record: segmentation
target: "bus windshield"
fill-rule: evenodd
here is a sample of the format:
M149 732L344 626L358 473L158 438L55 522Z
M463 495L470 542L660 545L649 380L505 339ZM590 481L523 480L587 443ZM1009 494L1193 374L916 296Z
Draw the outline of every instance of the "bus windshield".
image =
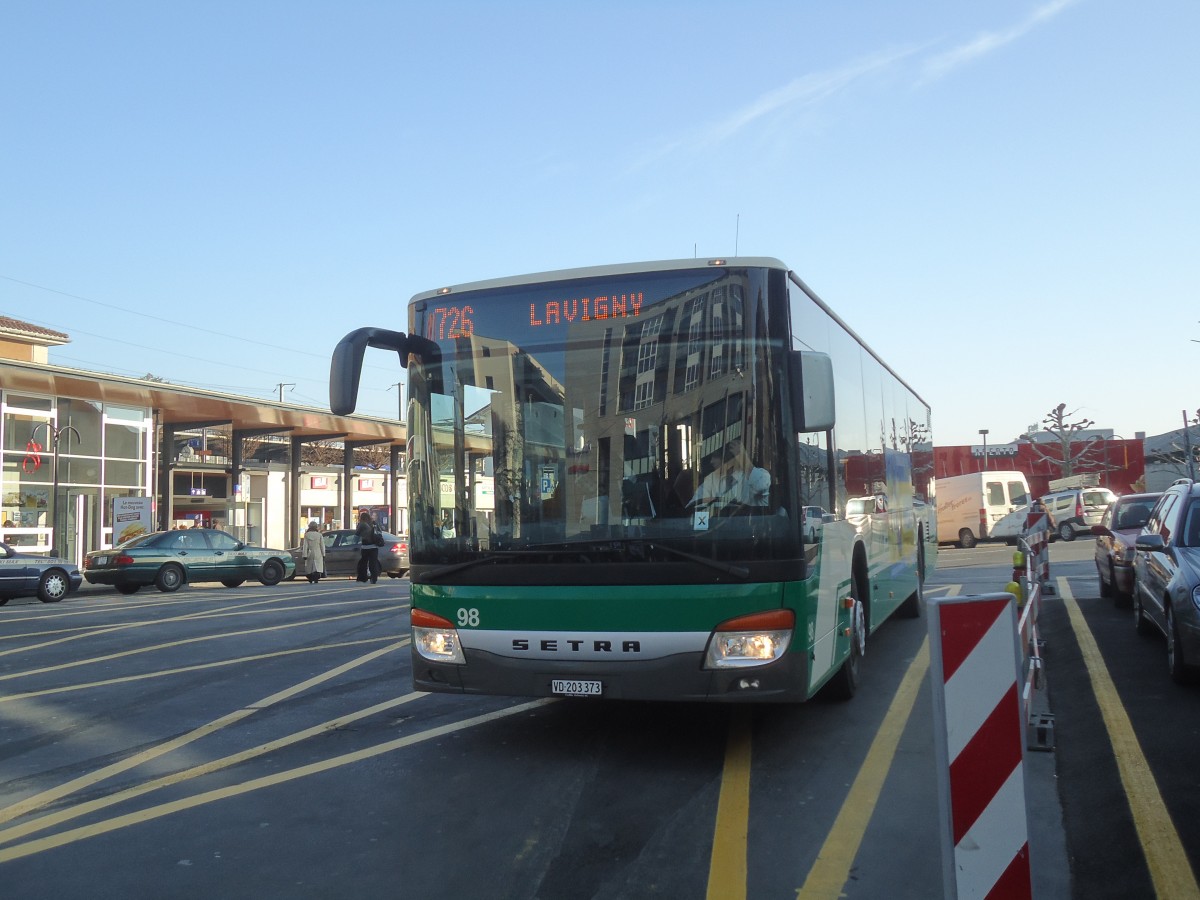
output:
M581 561L628 563L644 583L647 570L671 562L672 579L725 580L761 575L763 564L801 564L800 510L788 485L787 456L779 412L788 332L784 302L772 309L764 270L698 267L694 270L638 273L499 286L413 302L409 331L428 339L426 352L410 356L407 478L414 580L482 567L493 580L537 581L539 563L573 566L580 579L620 578L625 566L583 568Z

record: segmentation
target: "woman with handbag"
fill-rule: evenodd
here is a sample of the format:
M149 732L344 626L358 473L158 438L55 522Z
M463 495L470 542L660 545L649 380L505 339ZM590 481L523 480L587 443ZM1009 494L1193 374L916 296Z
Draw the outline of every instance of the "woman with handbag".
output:
M310 520L301 544L304 564L304 573L310 583L317 583L324 574L325 564L325 547L323 537L315 520Z
M368 581L373 584L377 582L381 569L378 554L379 547L384 543L382 533L377 526L368 511L364 510L360 513L358 526L356 530L360 543L360 557L357 569L357 581L362 582Z

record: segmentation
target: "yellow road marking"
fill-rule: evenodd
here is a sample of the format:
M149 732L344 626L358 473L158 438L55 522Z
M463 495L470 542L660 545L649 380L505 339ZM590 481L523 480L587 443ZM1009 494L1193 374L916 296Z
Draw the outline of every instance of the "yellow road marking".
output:
M802 887L797 890L797 897L803 900L835 900L842 896L855 858L872 815L904 729L913 709L919 689L929 665L929 642L926 638L904 677L837 817Z
M381 643L394 640L394 636L364 639L291 649L156 671L134 675L125 676L10 695L0 695L0 703L23 700L105 686L216 668L243 663L339 648Z
M0 656L6 656L79 640L92 636L113 633L120 631L191 620L211 615L212 610L203 610L199 612L159 619L143 620L93 629L64 638L20 647L0 652ZM221 611L225 614L244 608L277 602L277 600L271 599L236 605Z
M22 858L92 837L113 832L123 828L148 822L173 814L345 766L483 724L526 712L555 701L548 697L431 729L297 768L199 794L35 840L0 849L0 863Z
M409 644L409 640L405 639L389 646L378 649L319 674L194 729L184 734L124 759L40 793L0 810L0 823L10 821L57 800L173 751L246 718L255 713L299 694ZM0 843L8 839L0 833Z
M707 900L742 900L746 897L747 877L747 855L751 762L751 742L750 711L743 706L734 710L730 718L725 758L720 791L708 881Z
M314 737L318 737L363 719L403 704L430 696L422 691L407 694L299 731L249 749L201 764L127 788L112 794L66 808L0 831L0 843L7 843L65 822L161 789L213 773Z
M1085 663L1110 741L1141 845L1157 896L1176 898L1200 898L1200 890L1184 849L1125 709L1120 699L1098 646L1065 577L1058 577L1056 581Z
M271 614L296 611L306 611L346 605L345 601L309 602L294 606L282 606L268 609L257 608L269 603L282 603L282 598L246 604L247 608L227 607L211 610L203 610L186 615L157 620L151 619L115 624L93 624L48 630L0 635L0 641L48 637L56 635L73 635L72 640L95 635L102 635L121 630L148 627L164 623L184 621L205 621L219 618ZM388 605L395 610L407 609L409 605L407 601L396 603L396 598L355 599L355 605L366 604ZM28 645L0 652L0 656L12 655L65 641L58 641L50 644ZM139 607L124 607L122 611L148 608L151 604L144 604ZM6 624L23 620L6 619ZM155 604L155 606L163 606L168 604Z
M261 616L266 613L312 610L326 606L341 606L335 602L305 602L299 606L276 606L272 608L261 608L296 601L293 595L279 595L215 608L206 608L179 616L172 616L162 619L146 619L111 625L80 625L75 628L44 631L27 631L16 634L0 635L0 641L14 641L32 637L47 637L55 635L71 635L60 639L0 651L1 657L80 640L92 636L177 622L191 622L202 619L216 619L228 616ZM109 607L116 612L134 611L152 607L191 605L210 598L204 598L148 602L144 604ZM55 622L73 616L96 616L95 607L90 610L56 611ZM5 623L22 622L42 622L43 617L28 617L24 618L5 619ZM322 597L353 592L353 588L340 588L323 592ZM392 604L396 598L369 598L368 604ZM407 601L394 608L407 608Z
M0 681L4 681L36 674L43 674L147 653L197 643L221 640L231 637L238 637L321 624L380 613L380 609L372 608L334 616L316 619L306 619L299 621L233 632L221 632L136 648L106 655L74 660L64 663L0 675Z

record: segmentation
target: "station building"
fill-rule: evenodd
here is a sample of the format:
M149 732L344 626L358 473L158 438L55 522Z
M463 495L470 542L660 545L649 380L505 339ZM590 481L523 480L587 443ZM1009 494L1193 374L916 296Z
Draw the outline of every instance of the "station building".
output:
M113 500L120 497L152 497L157 529L203 525L219 527L250 543L279 548L295 547L308 521L315 518L324 528L353 527L359 510L368 508L388 532L406 531L407 501L400 460L405 444L405 426L393 420L361 416L334 416L328 411L53 365L48 362L49 348L70 342L68 335L0 315L0 451L3 460L0 494L3 540L24 550L59 554L79 562L87 551L112 546Z

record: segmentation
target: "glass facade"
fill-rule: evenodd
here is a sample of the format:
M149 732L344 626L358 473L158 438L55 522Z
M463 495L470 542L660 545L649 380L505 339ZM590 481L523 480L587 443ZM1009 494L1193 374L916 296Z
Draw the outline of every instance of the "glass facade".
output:
M108 541L111 524L111 499L120 496L149 496L153 430L152 410L70 398L61 398L4 392L0 404L0 446L2 450L3 478L1 490L3 540L34 552L53 552L73 558ZM54 536L54 524L59 524L57 541Z

